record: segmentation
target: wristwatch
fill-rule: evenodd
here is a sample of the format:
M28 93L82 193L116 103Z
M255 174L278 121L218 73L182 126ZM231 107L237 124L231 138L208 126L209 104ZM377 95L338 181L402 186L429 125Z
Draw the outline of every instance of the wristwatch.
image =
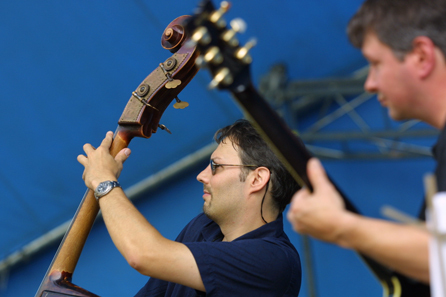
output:
M109 193L110 191L116 187L121 187L119 183L116 181L103 181L105 182L101 182L97 187L94 192L94 195L97 201L98 199L102 197Z

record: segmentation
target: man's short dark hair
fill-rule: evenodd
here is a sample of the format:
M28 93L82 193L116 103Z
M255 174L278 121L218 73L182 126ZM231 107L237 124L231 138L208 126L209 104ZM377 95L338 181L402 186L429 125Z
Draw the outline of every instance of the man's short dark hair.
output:
M293 195L299 188L298 184L292 177L267 144L258 133L248 120L238 120L233 124L217 131L214 137L215 141L219 144L227 138L236 146L235 148L239 153L243 165L254 165L267 167L270 170L271 176L270 180L271 184L270 192L278 210L282 212L290 201ZM247 174L252 167L244 167L242 170L241 180L245 179Z
M347 30L348 35L351 42L356 48L362 48L365 36L369 32L374 32L381 42L389 46L394 52L398 58L402 60L406 54L410 52L413 48L413 40L418 36L425 36L431 39L436 46L440 49L446 58L446 0L366 0L350 21Z

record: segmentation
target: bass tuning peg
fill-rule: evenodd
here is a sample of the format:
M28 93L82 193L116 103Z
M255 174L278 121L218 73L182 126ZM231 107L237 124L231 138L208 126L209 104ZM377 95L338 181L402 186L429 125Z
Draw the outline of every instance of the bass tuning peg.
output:
M224 59L222 54L220 50L217 46L212 46L214 47L209 48L204 55L202 55L198 56L195 62L197 66L197 67L202 68L206 66L206 65L210 63L216 65L220 64L222 63Z
M220 85L228 86L233 83L234 79L230 71L227 67L224 67L219 70L210 83L208 87L210 88L208 89L213 89Z
M209 19L209 21L213 23L219 28L223 28L226 26L226 22L222 17L230 8L230 3L226 1L222 1L219 9L210 14Z
M254 38L253 38L245 44L246 45L238 49L235 53L235 57L240 60L244 63L246 64L250 64L252 62L252 58L249 53L249 50L255 46L257 42L258 41Z
M205 46L206 45L210 43L212 39L207 28L203 26L199 27L193 32L193 33L189 42L194 46L198 43Z
M175 109L183 109L189 106L189 103L184 101L181 101L177 96L175 97L176 103L173 105Z
M226 30L223 34L222 32L221 39L223 40L229 45L233 47L239 46L239 42L235 35L238 33L244 33L246 29L247 26L245 21L244 20L240 18L235 18L237 19L233 19L230 23L231 29Z
M214 46L209 49L206 52L203 57L205 63L211 63L215 65L221 64L223 61L223 56L220 50L217 46Z

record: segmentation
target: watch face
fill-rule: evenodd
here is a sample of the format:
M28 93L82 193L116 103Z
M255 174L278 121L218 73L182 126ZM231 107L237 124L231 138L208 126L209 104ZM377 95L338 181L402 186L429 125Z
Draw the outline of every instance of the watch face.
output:
M101 193L107 192L111 187L111 183L109 182L103 182L101 183L100 183L97 189L98 192Z
M94 193L95 198L98 199L101 197L105 196L107 194L115 187L120 187L119 183L116 180L115 182L111 181L103 181L105 182L101 182L95 190Z

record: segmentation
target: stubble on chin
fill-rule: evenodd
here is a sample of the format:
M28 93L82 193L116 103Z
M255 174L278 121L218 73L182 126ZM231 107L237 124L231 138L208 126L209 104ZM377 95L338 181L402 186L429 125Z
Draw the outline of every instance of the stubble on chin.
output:
M203 205L203 212L208 218L213 219L209 216L211 216L210 213L208 204L207 206L205 202Z
M217 218L215 212L213 213L209 204L204 204L203 207L203 212L208 218L217 223Z

